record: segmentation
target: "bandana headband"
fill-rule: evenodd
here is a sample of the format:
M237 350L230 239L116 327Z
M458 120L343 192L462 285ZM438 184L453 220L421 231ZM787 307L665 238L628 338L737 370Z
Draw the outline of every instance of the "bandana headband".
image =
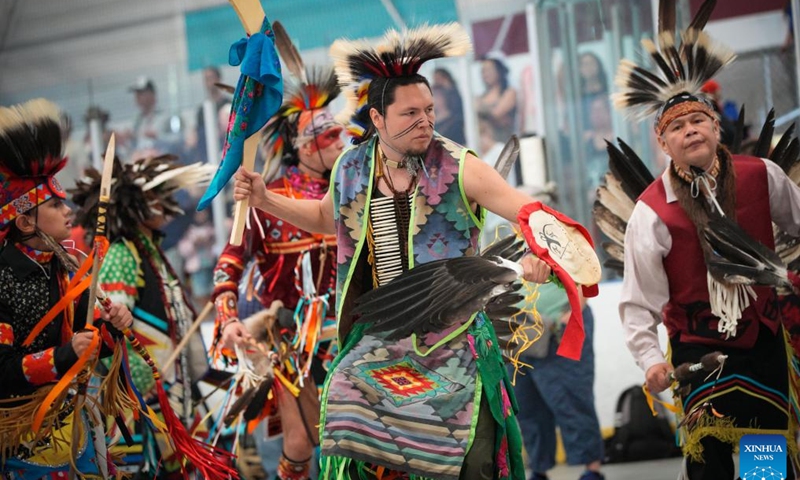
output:
M717 118L716 113L713 108L703 96L697 96L686 93L683 93L672 98L666 102L656 117L654 128L656 132L659 136L663 134L669 124L677 118L693 113L704 113L713 119Z
M64 190L59 182L54 176L46 177L45 181L24 192L5 205L0 208L0 229L4 228L20 215L24 214L55 197L61 199L66 199L66 195Z

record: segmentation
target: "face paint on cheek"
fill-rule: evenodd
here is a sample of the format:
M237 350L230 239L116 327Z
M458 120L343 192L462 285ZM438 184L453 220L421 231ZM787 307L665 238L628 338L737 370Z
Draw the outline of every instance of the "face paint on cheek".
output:
M342 129L340 128L333 128L317 136L315 142L311 142L311 151L315 152L318 150L323 150L340 140Z
M427 120L419 119L416 121L411 125L397 134L393 135L392 138L396 139L406 135L413 131L416 128L423 122Z

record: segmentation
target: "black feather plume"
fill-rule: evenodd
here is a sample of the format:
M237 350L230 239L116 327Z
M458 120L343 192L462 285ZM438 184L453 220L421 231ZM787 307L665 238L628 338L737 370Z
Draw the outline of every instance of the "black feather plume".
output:
M731 147L731 152L740 152L742 147L742 142L744 137L745 119L745 107L746 106L742 105L739 112L734 131L734 135Z
M768 158L779 165L780 165L785 155L789 148L789 145L792 141L795 128L795 124L793 122L788 129L783 133L775 147L770 153Z
M257 392L257 387L253 386L246 389L238 399L233 403L223 419L226 426L230 426L236 419L251 403Z
M715 44L703 30L715 6L715 0L708 0L702 5L689 26L681 35L680 44L676 40L675 0L661 0L659 4L659 27L656 41L645 39L641 41L642 46L652 59L656 69L651 72L629 60L621 61L614 81L621 89L612 95L615 107L626 111L640 119L657 112L670 98L685 92L696 95L700 92L704 83L735 58L735 53L720 44Z
M788 129L782 134L774 149L770 153L768 158L780 166L785 172L797 161L796 152L794 157L791 156L796 148L792 146L792 143L798 141L794 136L796 126L793 122Z
M628 195L634 202L655 179L652 174L641 159L630 146L618 138L619 148L607 141L606 144L609 157L609 168L615 177L619 178L623 189Z
M688 28L696 30L703 30L705 27L716 5L716 0L706 0L695 15Z
M771 148L771 143L774 132L775 115L774 108L771 108L768 114L763 125L753 153L754 156L762 158L767 158Z
M272 389L273 381L272 375L271 374L260 382L243 414L243 419L248 422L257 418L266 404L270 390Z
M658 32L674 32L676 27L676 0L659 0L658 25Z

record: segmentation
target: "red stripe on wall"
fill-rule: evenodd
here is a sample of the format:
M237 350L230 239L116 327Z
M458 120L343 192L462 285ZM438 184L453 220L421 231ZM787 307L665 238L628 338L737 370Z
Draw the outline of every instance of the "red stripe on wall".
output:
M725 0L717 3L715 10L711 16L711 20L717 20L741 16L750 14L763 13L777 10L781 10L787 5L787 0ZM691 10L693 13L697 11L704 0L690 0Z
M492 48L502 25L503 18L497 18L493 19L477 22L472 25L474 49L476 58L481 58L487 54ZM523 13L518 13L513 16L507 35L500 49L507 55L523 53L528 52L528 43L526 21L525 17Z

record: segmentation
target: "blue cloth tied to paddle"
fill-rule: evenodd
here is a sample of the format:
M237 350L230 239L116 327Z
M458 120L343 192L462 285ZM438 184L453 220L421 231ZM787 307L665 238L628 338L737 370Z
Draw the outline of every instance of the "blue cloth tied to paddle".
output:
M242 163L244 143L245 139L258 132L277 111L283 101L283 83L279 58L275 48L273 30L266 16L260 31L238 41L231 46L229 52L229 65L240 66L241 74L234 95L221 161L215 175L198 205L197 210L204 210L224 187Z

